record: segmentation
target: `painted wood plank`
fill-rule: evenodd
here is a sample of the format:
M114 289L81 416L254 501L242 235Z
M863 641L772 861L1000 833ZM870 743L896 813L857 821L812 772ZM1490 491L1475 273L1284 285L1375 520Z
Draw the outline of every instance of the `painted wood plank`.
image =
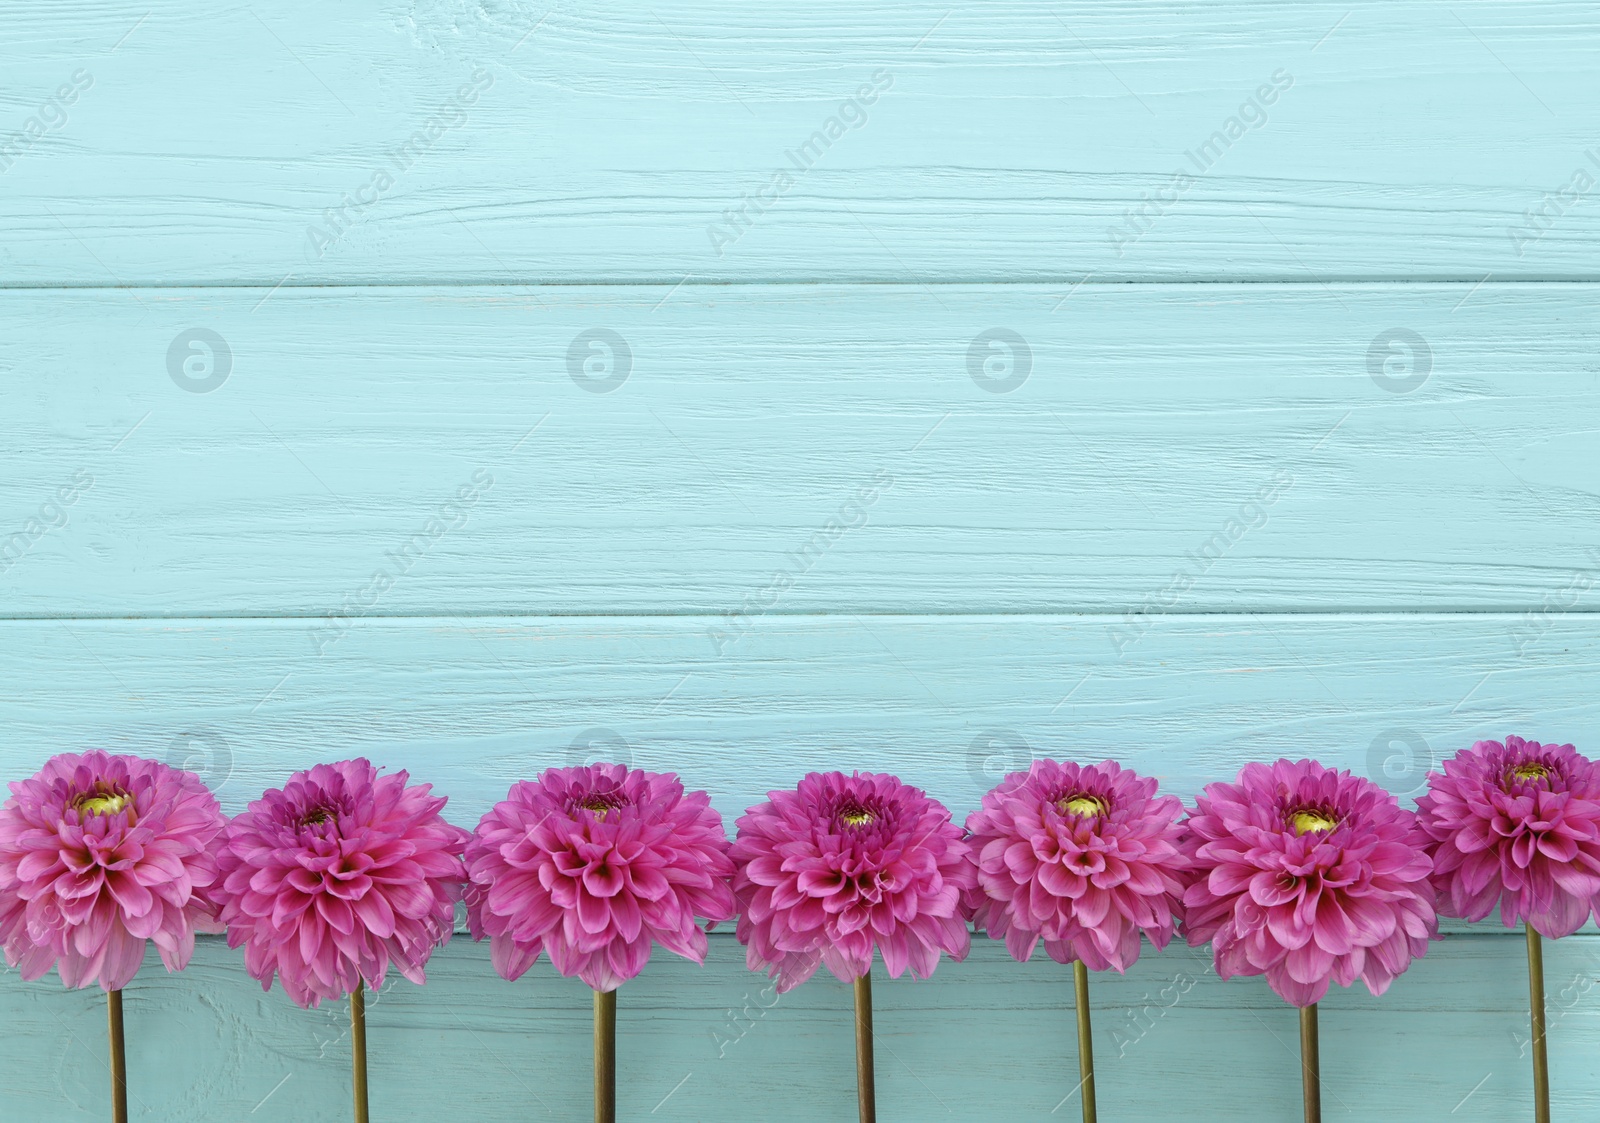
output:
M208 779L229 812L313 762L359 755L431 782L451 799L447 817L469 827L516 781L553 766L610 758L653 770L675 770L710 795L726 821L809 770L865 768L896 773L965 815L1003 775L1037 756L1118 759L1186 797L1251 760L1308 756L1361 773L1408 798L1421 789L1428 768L1473 740L1512 733L1594 749L1600 741L1600 708L1591 681L1600 657L1600 629L1591 613L1557 616L1540 642L1513 650L1517 617L1489 614L1183 616L1161 619L1117 650L1115 616L881 617L845 615L765 618L718 648L718 617L364 620L321 647L316 620L13 622L0 627L1 776L31 775L49 754L94 745L190 763Z
M1535 640L1549 611L1592 610L1600 500L1595 353L1600 344L1600 290L1584 284L1480 287L1383 285L741 286L311 290L110 290L0 293L8 436L0 463L0 615L290 615L346 618L427 614L1107 611L1149 615L1236 610L1452 609L1525 611Z
M1422 278L1595 278L1599 232L1600 104L1590 95L1599 24L1593 4L1571 0L1445 6L1420 0L1142 4L1032 0L968 10L891 1L824 0L775 13L737 0L556 5L425 0L407 5L286 0L267 9L161 0L12 5L5 17L0 162L8 205L0 219L0 276L21 285L584 280L911 280Z
M729 935L714 935L704 970L662 953L619 996L619 1117L673 1121L840 1120L854 1117L849 989L825 976L780 998L744 966L742 950ZM589 1113L589 992L541 963L514 985L493 974L485 947L462 935L434 956L422 989L397 979L368 1003L374 1119L577 1120ZM1495 1121L1525 1116L1531 1099L1521 938L1476 934L1447 936L1378 1000L1360 990L1333 993L1320 1007L1326 1118ZM133 1119L168 1122L340 1120L348 1114L348 1035L342 1005L301 1012L277 990L264 995L220 939L203 939L188 972L168 977L153 957L125 997ZM992 941L982 941L964 964L944 963L928 982L880 980L875 989L880 1119L913 1121L986 1115L1030 1121L1077 1117L1076 1060L1070 975L1047 960L1019 966ZM1146 954L1127 976L1095 975L1091 990L1101 1116L1109 1120L1181 1117L1278 1123L1296 1115L1299 1097L1295 1014L1258 980L1217 980L1202 953L1180 946ZM101 992L65 992L49 981L26 984L13 972L0 977L0 1014L9 1030L0 1076L13 1117L69 1122L105 1119L104 1016ZM1559 1118L1590 1118L1600 1109L1600 1018L1593 999L1600 976L1600 937L1578 935L1546 945L1553 1099Z

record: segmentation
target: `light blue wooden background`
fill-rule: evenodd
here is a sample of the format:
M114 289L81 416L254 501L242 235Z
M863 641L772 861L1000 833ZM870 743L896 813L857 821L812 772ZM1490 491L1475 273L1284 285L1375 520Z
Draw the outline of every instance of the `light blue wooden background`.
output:
M435 782L467 826L517 777L601 754L682 772L729 817L810 767L893 769L965 813L1000 774L1038 755L1121 758L1185 797L1251 759L1304 754L1363 772L1410 799L1429 765L1475 738L1517 732L1598 750L1600 309L1600 4L1018 1L972 8L827 0L784 6L427 0L253 5L75 0L0 11L0 537L0 774L29 774L51 752L102 744L199 768L231 812L298 766L359 753ZM847 988L823 978L778 1001L720 933L705 970L662 956L620 996L621 1114L666 1120L847 1120L853 1109ZM1341 991L1322 1006L1329 1119L1499 1120L1526 1116L1525 983L1519 934L1457 925L1383 1000ZM542 966L513 986L493 976L485 949L459 938L436 956L425 989L398 981L371 1010L376 1117L581 1120L588 1110L588 992ZM134 1115L143 1121L340 1120L347 1112L343 1017L260 992L218 940L181 976L149 966L127 995ZM878 987L883 1119L1077 1117L1067 975L984 946L926 983ZM1258 981L1221 982L1183 948L1094 984L1103 1119L1285 1120L1299 1105L1293 1014ZM75 1122L106 1117L101 1000L0 976L0 1118ZM1547 948L1557 1117L1600 1113L1600 937L1583 933ZM969 349L994 328L1026 341L1026 376L986 387ZM627 342L612 388L583 385L581 333L600 329ZM226 341L221 365L181 367L197 328ZM788 158L830 121L808 169Z

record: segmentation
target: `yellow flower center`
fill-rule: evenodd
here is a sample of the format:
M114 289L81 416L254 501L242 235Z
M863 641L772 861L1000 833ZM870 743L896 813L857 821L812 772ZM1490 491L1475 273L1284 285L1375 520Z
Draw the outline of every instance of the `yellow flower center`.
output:
M74 806L81 812L91 815L110 815L121 811L130 804L132 798L129 794L118 791L99 791L94 794L81 796L74 801Z
M1086 795L1081 795L1061 800L1057 805L1059 810L1066 814L1081 816L1091 816L1103 814L1107 811L1105 803L1099 798Z
M839 815L840 821L846 825L854 827L869 824L875 820L875 816L871 811L861 808L848 808L841 811Z
M627 799L620 792L593 792L578 801L577 807L595 814L603 820L611 811L620 809L627 803Z
M1338 825L1337 820L1322 812L1310 810L1303 810L1294 813L1290 818L1290 823L1297 835L1326 833L1332 830Z
M1515 767L1512 771L1512 775L1519 780L1525 780L1541 779L1549 776L1550 771L1545 765L1535 762L1528 762Z

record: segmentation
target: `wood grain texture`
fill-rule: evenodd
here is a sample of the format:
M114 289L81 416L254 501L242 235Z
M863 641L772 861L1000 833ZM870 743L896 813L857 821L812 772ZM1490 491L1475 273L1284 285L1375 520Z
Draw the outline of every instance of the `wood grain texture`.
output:
M1600 291L1590 285L1460 286L737 286L308 290L113 290L0 294L8 431L0 459L0 615L352 616L445 614L1108 611L1136 614L1266 610L1591 610L1599 557L1600 457L1595 448ZM209 393L185 392L168 364L201 356L179 346L194 328L218 332L231 351L226 381ZM599 393L581 365L608 361L594 330L616 332L629 349ZM1028 350L1006 370L1004 347L973 345L993 329L1016 332Z
M662 952L618 995L619 1118L677 1121L815 1121L853 1118L850 989L825 974L780 998L744 966L742 947L719 933L703 970ZM560 980L543 960L514 985L494 974L485 948L459 936L434 956L422 989L397 978L367 1004L374 1119L577 1120L589 1113L589 993L578 980ZM1326 1117L1449 1123L1517 1119L1530 1099L1522 942L1518 934L1449 934L1380 998L1336 988L1320 1007ZM348 1036L342 1003L302 1012L277 990L264 994L243 970L241 954L204 938L188 972L168 977L153 956L126 995L132 1118L156 1123L208 1123L216 1119L337 1122L348 1117ZM880 1119L914 1121L987 1115L1039 1122L1076 1116L1071 974L1047 960L1018 965L985 939L964 963L944 962L927 982L877 980L875 995ZM1103 972L1091 978L1099 1102L1106 1120L1166 1118L1276 1123L1294 1116L1299 1096L1294 1013L1259 980L1219 981L1202 953L1179 945L1146 954L1125 977ZM25 983L14 972L0 977L0 1012L11 1040L29 1040L35 1064L0 1063L11 1118L71 1123L104 1119L103 998L99 991L65 992L51 982ZM1592 1118L1600 1109L1599 1020L1592 997L1600 975L1600 937L1579 935L1547 944L1553 1098L1557 1118Z
M290 0L266 8L156 0L12 5L0 58L7 76L0 136L21 138L8 149L0 258L6 284L262 284L720 280L930 280L1423 278L1590 279L1598 274L1600 105L1591 95L1599 16L1591 3L1567 0L1446 6L1421 0L1290 4L1249 0L1202 4L1032 0L968 10L922 4L825 0L776 12L736 0L702 0L678 5L368 0L337 6ZM50 102L75 77L87 85L67 105Z
M888 770L925 789L963 816L1006 771L1025 768L1033 756L1120 760L1186 797L1251 760L1307 756L1364 774L1405 797L1419 792L1427 769L1473 740L1513 733L1591 748L1600 740L1600 705L1591 686L1600 643L1594 615L1566 614L1518 655L1510 638L1519 618L1495 615L1190 616L1165 618L1117 650L1118 617L841 616L761 618L718 652L716 617L364 620L318 650L317 621L15 622L0 628L1 723L0 776L31 775L50 754L94 744L186 763L209 780L229 813L312 762L360 755L432 783L451 799L447 817L468 827L516 781L550 767L603 758L683 774L690 786L707 790L726 820L814 768Z
M896 771L964 814L1000 776L1037 756L1116 757L1185 796L1252 759L1312 755L1414 798L1429 767L1475 738L1515 732L1595 750L1600 459L1595 449L1600 274L1600 103L1592 95L1600 10L1586 0L1509 3L1035 0L954 10L890 0L542 5L526 0L353 0L341 5L18 0L0 25L0 779L31 773L49 754L96 744L195 768L231 811L311 762L361 754L435 784L468 826L517 778L599 757L683 773L727 818L813 767ZM621 1116L654 1120L845 1120L853 1107L848 989L824 978L776 1002L722 932L704 970L661 955L620 1000ZM1322 1005L1325 1100L1330 1120L1507 1120L1530 1102L1521 936L1457 924L1382 1000L1343 991ZM375 1117L580 1120L588 1113L588 992L540 967L515 987L494 977L484 949L458 939L436 957L425 989L397 981L371 1004ZM346 1119L345 1010L301 1011L249 981L236 954L207 938L184 976L148 968L127 994L133 1117L153 1123ZM927 982L878 985L879 1106L885 1120L1075 1117L1069 974L983 945ZM1293 1014L1258 981L1221 984L1185 949L1093 983L1103 1118L1282 1121L1299 1103ZM0 973L0 1120L104 1119L102 998ZM1582 1120L1600 1110L1600 937L1590 931L1546 946L1556 1117Z

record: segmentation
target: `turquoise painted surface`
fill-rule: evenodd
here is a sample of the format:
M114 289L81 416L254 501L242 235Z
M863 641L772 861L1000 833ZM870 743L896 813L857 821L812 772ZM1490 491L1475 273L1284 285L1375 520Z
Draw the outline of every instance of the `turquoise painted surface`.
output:
M732 936L715 936L705 969L663 956L619 995L619 1118L686 1120L849 1120L855 1116L850 990L828 977L779 997L745 967ZM509 985L491 970L485 952L462 935L435 956L422 989L400 980L368 1006L373 1119L580 1120L590 1117L590 991L544 970ZM1501 1120L1527 1117L1530 1088L1520 938L1455 934L1436 947L1383 997L1338 991L1320 1008L1326 1118ZM126 993L133 1117L191 1123L217 1119L339 1122L349 1118L346 1014L336 1006L305 1012L254 985L220 941L205 941L188 973L169 977L157 967ZM1018 965L988 942L923 983L874 987L881 1119L907 1122L988 1115L1029 1120L1073 1119L1079 1110L1070 974L1049 961ZM1297 1016L1258 980L1221 982L1187 949L1174 949L1093 983L1098 1095L1103 1119L1173 1118L1279 1123L1298 1117ZM6 1066L9 1118L94 1123L106 1117L97 1049L105 1031L102 997L3 979L9 1042L22 1042L27 1064ZM1552 1100L1559 1119L1591 1119L1600 1111L1593 1043L1599 1030L1593 985L1600 962L1600 936L1574 936L1549 946L1552 1071L1562 1073Z
M467 826L517 777L602 754L684 771L728 816L813 766L894 769L964 813L1003 772L1039 755L1118 756L1185 796L1253 758L1313 754L1413 797L1428 766L1475 737L1515 731L1597 749L1598 367L1600 108L1591 94L1600 12L1593 3L1015 3L973 10L828 1L781 12L718 0L663 7L447 1L260 6L76 0L0 12L0 387L0 776L30 773L47 754L95 743L195 766L230 810L312 760L359 753L435 782ZM661 956L621 997L624 1118L847 1120L852 1110L847 991L823 979L777 1001L722 933L704 970ZM1321 1018L1329 1119L1501 1120L1525 1114L1529 1085L1520 934L1458 925L1383 998L1334 994ZM379 1118L582 1119L587 1111L587 995L544 970L505 985L464 937L439 953L423 989L399 981L373 1005L374 1104ZM147 970L127 995L135 1119L338 1120L346 1116L343 1017L260 992L220 941L205 939L188 974ZM1063 972L982 946L926 983L878 987L882 1117L1075 1117L1071 1005ZM1220 983L1184 948L1093 987L1103 1119L1283 1120L1297 1105L1293 1015L1258 982ZM0 973L0 1119L105 1118L98 997ZM1592 1118L1600 1107L1600 945L1589 931L1546 948L1558 1117Z
M1512 236L1547 194L1569 187L1600 139L1600 109L1591 93L1597 10L1583 0L1534 0L1449 6L1424 0L1164 2L1022 0L957 8L900 1L821 0L776 11L737 0L547 5L519 0L357 0L334 8L308 0L257 7L179 0L73 0L12 6L1 51L15 129L81 70L94 82L5 174L8 204L0 251L11 284L544 281L819 280L1295 279L1593 279L1600 212L1582 191L1529 243ZM842 109L866 85L877 100Z
M1600 352L1600 307L1592 285L1462 285L746 285L235 289L0 293L0 328L15 378L6 402L14 441L0 448L0 507L17 520L87 474L65 518L2 575L14 615L411 615L441 613L1134 611L1168 589L1183 560L1240 517L1247 527L1167 611L1461 609L1516 612L1572 602L1574 574L1596 569L1595 353ZM172 342L199 327L226 340L232 371L218 391L186 393L162 369ZM567 362L573 341L590 330L615 331L629 349L626 379L605 394L584 389ZM984 389L969 370L971 342L997 326L1023 339L1030 369L1009 393ZM366 595L377 569L465 485L478 496L382 596ZM1397 329L1416 333L1430 369L1422 386L1396 393L1402 352L1373 344ZM809 547L816 555L793 586L768 598L772 576ZM849 529L813 543L833 518Z

